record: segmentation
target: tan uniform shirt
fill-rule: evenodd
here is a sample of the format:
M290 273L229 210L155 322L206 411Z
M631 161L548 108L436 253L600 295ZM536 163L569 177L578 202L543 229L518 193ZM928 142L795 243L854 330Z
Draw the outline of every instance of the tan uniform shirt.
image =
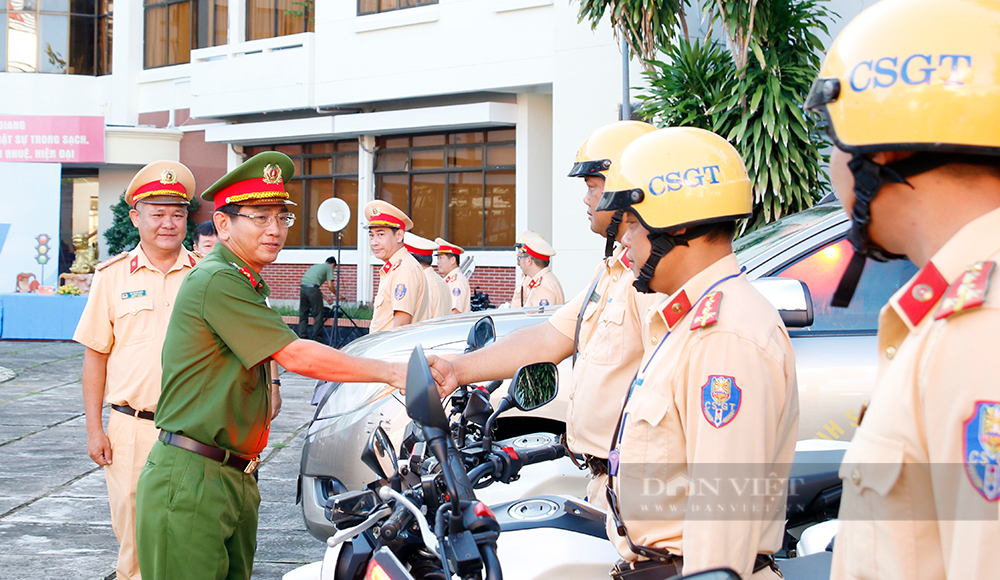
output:
M452 302L449 288L442 277L431 267L426 267L422 269L425 277L429 309L428 319L435 318L452 314L451 308Z
M412 316L412 322L418 322L428 318L429 309L425 286L426 282L420 265L405 248L399 248L390 258L380 270L380 285L374 303L374 310L370 329L371 333L393 328L394 311L406 312Z
M459 311L459 313L466 313L471 311L471 294L469 282L460 269L454 268L444 279L449 288L451 299L451 308Z
M676 293L657 302L655 322L671 332L644 355L638 379L627 402L617 450L613 450L608 462L619 471L613 480L629 535L634 544L666 549L684 558L683 574L726 566L749 578L757 553L775 553L781 546L784 528L787 479L793 458L798 419L798 399L794 361L790 339L775 308L742 276L735 256L729 254L693 277ZM624 560L637 560L609 515L608 533ZM705 294L715 283L714 292Z
M924 268L891 298L882 311L879 327L879 370L869 406L839 469L844 482L838 534L831 578L898 579L915 580L953 578L958 580L997 578L996 550L1000 543L1000 439L1000 295L997 268L975 267L983 261L1000 262L1000 209L968 223L938 251ZM992 277L992 288L984 287Z
M98 352L108 354L105 394L105 402L118 405L128 405L139 411L155 411L160 394L161 374L161 352L175 297L186 274L198 261L196 255L183 248L174 264L165 275L150 263L140 244L124 258L110 264L96 272L86 306L74 335L74 340Z
M515 290L511 302L511 307L562 305L565 301L563 290L558 280L547 266L530 278L523 276L521 281Z
M605 260L598 268L594 276L601 276L592 296L584 296L590 286L556 311L549 321L559 332L571 340L574 336L578 317L584 300L588 301L581 324L577 360L573 369L567 416L567 441L574 452L607 458L623 401L643 355L640 327L642 314L661 296L657 294L641 294L633 288L634 273L628 268L624 247L619 247L613 256Z

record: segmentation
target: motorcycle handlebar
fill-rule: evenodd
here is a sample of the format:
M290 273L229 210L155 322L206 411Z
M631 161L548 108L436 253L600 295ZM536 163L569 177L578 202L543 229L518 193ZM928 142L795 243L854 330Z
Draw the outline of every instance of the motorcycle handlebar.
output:
M395 540L400 532L408 525L412 518L412 515L402 502L398 502L388 520L382 525L380 534L383 542L390 542Z
M489 383L485 386L486 391L491 394L500 386L502 385L503 380L496 380Z
M491 544L485 544L480 546L480 552L483 559L486 574L485 575L486 580L502 580L503 576L502 571L495 546Z
M527 450L519 453L523 465L528 465L541 462L554 460L565 456L566 452L565 447L560 444L554 444L548 446L540 447L536 449Z

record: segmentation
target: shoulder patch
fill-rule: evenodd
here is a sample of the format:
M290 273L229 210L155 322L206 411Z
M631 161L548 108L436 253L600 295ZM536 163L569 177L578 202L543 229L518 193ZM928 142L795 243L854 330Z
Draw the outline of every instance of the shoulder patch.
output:
M963 443L963 460L969 481L986 500L992 502L1000 499L1000 401L977 401L971 416L964 422Z
M100 271L109 266L127 257L129 253L126 251L114 256L95 266L95 271Z
M397 284L394 290L394 296L395 300L400 300L404 298L406 294L407 290L405 284L399 283L401 284Z
M461 289L458 287L456 287L452 289L452 292L453 296L457 296L456 297L461 295Z
M694 310L695 315L690 328L692 330L711 325L718 321L720 303L723 295L721 291L716 290L709 293L698 305Z
M713 427L720 428L730 423L738 414L741 404L742 391L737 385L734 377L724 376L709 376L707 381L701 390L701 399L704 417Z
M969 266L963 274L949 286L942 299L941 303L935 316L935 320L941 320L959 312L981 306L984 302L989 288L989 284L992 272L996 265L994 261L976 262Z
M539 306L547 306L550 304L548 300L549 299L541 299L539 302Z

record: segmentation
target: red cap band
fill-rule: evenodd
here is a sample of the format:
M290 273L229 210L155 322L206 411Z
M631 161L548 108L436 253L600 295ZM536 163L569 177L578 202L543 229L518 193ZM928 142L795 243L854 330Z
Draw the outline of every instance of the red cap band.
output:
M440 245L438 249L438 254L443 254L448 253L458 255L463 253L455 247L446 245Z
M403 221L390 214L381 213L371 217L369 220L368 227L385 227L398 228L405 231L405 225Z
M550 257L538 253L531 250L526 244L522 244L522 248L524 249L527 254L537 259L546 261L550 259Z
M181 183L167 183L157 180L148 183L138 188L132 193L131 204L134 206L136 202L148 197L156 195L173 195L181 197L187 200L186 189Z
M290 195L284 190L283 180L276 183L266 183L262 178L256 178L235 183L219 191L214 195L215 209L219 210L223 206L231 203L238 204L251 200L272 199L288 200Z
M425 256L433 256L433 250L425 250L416 248L406 244L404 244L405 249L412 254L415 254Z

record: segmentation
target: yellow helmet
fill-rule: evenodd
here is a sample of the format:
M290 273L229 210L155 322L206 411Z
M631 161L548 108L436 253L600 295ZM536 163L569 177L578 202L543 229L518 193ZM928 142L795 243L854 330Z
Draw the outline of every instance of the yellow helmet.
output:
M820 112L826 118L828 133L839 148L850 153L868 153L882 150L939 151L1000 155L1000 36L1000 4L994 0L885 0L870 7L848 24L833 43L806 102L806 108Z
M735 148L726 140L712 132L692 127L673 127L659 130L641 137L632 142L612 164L608 174L603 197L597 208L601 211L626 209L635 215L651 233L718 222L731 221L751 216L752 210L751 184L744 164Z
M568 176L573 177L601 176L606 177L608 169L613 161L632 141L641 136L656 130L654 126L647 123L629 120L616 122L600 127L585 139L578 150L575 162Z

